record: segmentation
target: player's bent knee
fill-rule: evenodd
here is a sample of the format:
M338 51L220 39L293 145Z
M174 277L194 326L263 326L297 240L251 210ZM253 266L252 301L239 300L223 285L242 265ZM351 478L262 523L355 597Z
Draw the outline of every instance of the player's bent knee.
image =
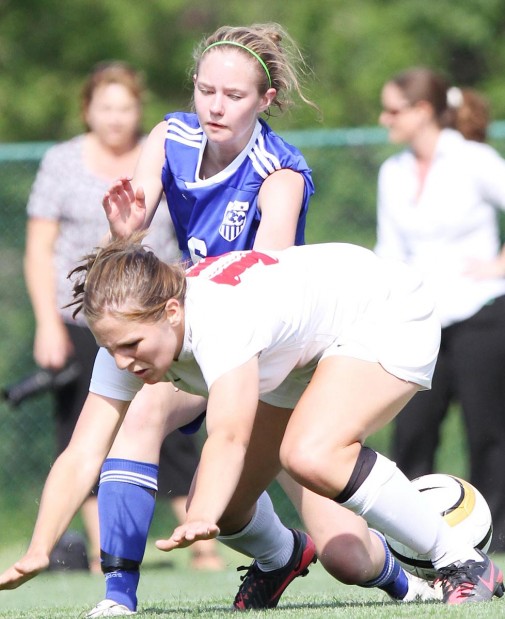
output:
M280 460L283 467L293 478L303 485L310 488L323 482L323 486L328 472L325 464L328 460L322 457L320 452L314 449L307 449L302 445L294 446L282 443L280 450Z

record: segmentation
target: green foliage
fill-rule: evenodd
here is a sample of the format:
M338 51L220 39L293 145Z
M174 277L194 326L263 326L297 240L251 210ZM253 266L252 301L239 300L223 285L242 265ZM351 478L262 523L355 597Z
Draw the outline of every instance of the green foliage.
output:
M191 94L190 72L193 46L220 25L275 21L281 23L300 45L313 74L306 84L306 92L320 106L326 127L372 125L376 123L380 88L390 75L410 65L426 64L444 71L456 84L476 86L488 95L496 118L505 117L505 85L502 78L505 67L505 50L502 41L505 25L505 4L499 0L470 0L460 3L449 0L356 0L352 3L336 0L274 2L263 0L247 3L235 0L81 0L3 0L0 4L0 136L3 141L60 140L80 131L78 99L83 79L93 64L104 59L119 58L129 61L144 71L150 92L145 121L146 129L154 125L168 110L186 108ZM318 120L312 109L302 105L279 122L278 129L316 126Z

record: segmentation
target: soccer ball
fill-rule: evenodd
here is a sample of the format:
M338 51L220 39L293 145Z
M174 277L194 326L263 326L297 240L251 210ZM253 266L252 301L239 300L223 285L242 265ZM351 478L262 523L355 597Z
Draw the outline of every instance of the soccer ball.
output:
M431 474L416 478L411 482L420 491L443 517L448 524L456 529L461 538L484 552L488 550L491 542L493 529L491 513L488 504L480 492L468 482L456 477L445 474ZM436 578L436 572L433 565L428 556L419 554L402 544L391 538L386 536L387 543L393 555L404 568L410 573L427 580L432 580Z

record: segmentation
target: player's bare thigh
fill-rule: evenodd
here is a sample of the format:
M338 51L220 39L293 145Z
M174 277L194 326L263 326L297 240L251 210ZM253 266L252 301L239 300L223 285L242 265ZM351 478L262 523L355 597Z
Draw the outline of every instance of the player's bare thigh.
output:
M311 381L295 409L288 424L281 448L281 461L288 472L302 483L317 492L332 499L344 488L351 475L361 445L367 437L391 421L419 389L418 385L404 381L385 371L380 364L350 357L330 356L320 362Z
M367 582L372 576L379 573L384 563L384 549L381 541L376 535L370 532L365 520L328 498L320 496L303 487L292 479L285 471L281 471L277 478L281 486L297 510L307 530L315 543L318 556L325 569L333 576L342 582L351 584Z
M188 423L206 409L206 400L199 396L195 396L175 389L171 383L159 383L154 385L145 385L135 397L130 406L110 452L109 457L123 458L158 464L161 444L167 434Z

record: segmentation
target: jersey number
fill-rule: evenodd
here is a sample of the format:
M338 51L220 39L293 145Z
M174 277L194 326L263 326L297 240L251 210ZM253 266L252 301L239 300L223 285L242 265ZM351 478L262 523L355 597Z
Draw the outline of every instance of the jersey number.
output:
M187 272L188 277L197 276L208 268L210 272L208 279L216 283L225 284L235 286L241 282L240 276L248 269L259 263L266 265L278 264L278 260L266 254L254 251L247 251L245 252L232 252L219 257L215 257L205 258Z
M193 264L197 264L201 259L207 257L207 247L205 241L192 236L188 241L188 248Z

